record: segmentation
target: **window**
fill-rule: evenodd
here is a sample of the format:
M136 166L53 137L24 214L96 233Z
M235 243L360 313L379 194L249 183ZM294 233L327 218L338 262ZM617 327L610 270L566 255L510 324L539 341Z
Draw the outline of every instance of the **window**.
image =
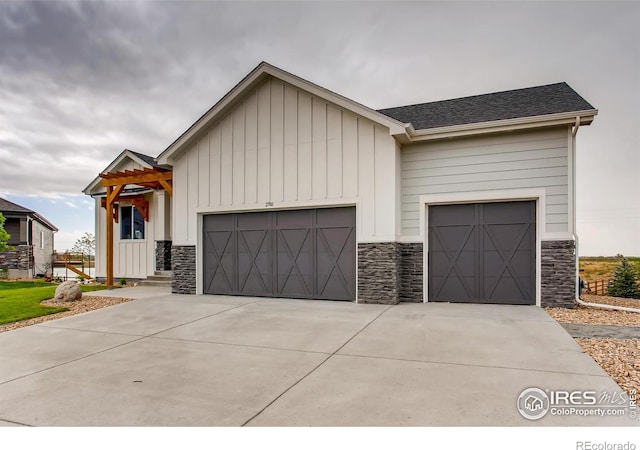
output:
M42 231L40 231L40 249L44 249L44 232Z
M133 206L122 206L120 209L120 239L144 239L145 235L145 222L143 217L137 209Z

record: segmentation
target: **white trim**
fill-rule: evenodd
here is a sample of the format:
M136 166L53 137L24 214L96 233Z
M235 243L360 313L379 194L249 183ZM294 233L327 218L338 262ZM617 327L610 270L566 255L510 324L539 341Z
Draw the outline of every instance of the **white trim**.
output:
M411 136L411 142L416 142L428 140L448 138L499 132L512 131L533 128L555 126L573 124L576 122L576 117L579 117L581 125L589 125L598 111L594 109L582 111L561 113L536 116L467 124L421 130L417 130Z
M378 235L376 236L369 236L367 237L357 241L359 243L392 243L399 242L396 236L388 236Z
M395 242L402 243L422 243L423 241L421 237L419 236L408 236L402 235L404 236L396 236L395 241Z
M426 195L420 196L420 239L423 244L423 302L428 303L428 216L427 211L429 205L447 204L478 203L518 201L532 200L536 201L536 306L541 306L541 238L546 226L545 216L546 192L544 188L532 188L530 189L514 189L494 191L482 191Z
M147 163L143 160L137 156L131 151L125 148L104 170L98 173L108 173L112 171L119 166L122 161L126 158L128 158L144 167L149 168L153 167ZM87 195L91 195L91 191L100 184L100 177L98 176L86 187L82 191Z
M575 240L575 235L571 233L567 232L546 232L542 233L541 240L544 241L562 241Z
M269 76L273 77L341 107L390 129L391 135L398 135L408 140L408 125L398 121L361 104L340 95L267 63L262 62L191 126L157 157L159 164L170 164L173 157L178 154L211 123L228 108L232 106L237 99Z
M567 226L569 233L575 233L575 210L574 206L575 202L575 192L574 188L575 184L575 169L574 165L573 142L574 138L572 132L572 126L568 124L567 151L567 165L568 187L568 200L567 211L568 215Z
M353 206L359 207L360 202L360 198L356 197L350 198L331 199L313 200L309 200L302 202L291 201L281 202L274 202L268 207L264 202L244 205L225 205L213 207L200 207L196 208L196 214L216 214L242 212L264 212L274 210L309 209L328 207ZM357 221L359 221L358 213L357 215Z
M197 219L196 254L196 295L203 295L203 265L203 218L204 214L199 213L196 215Z
M266 207L262 204L236 206L231 209L227 206L222 206L214 208L197 208L196 263L196 294L203 294L203 242L203 216L213 214L226 214L248 212L260 212L311 209L327 207L356 207L356 256L355 279L356 286L355 293L355 303L358 303L358 256L357 245L361 242L358 238L358 233L361 228L360 205L360 198L342 198L344 199L327 200L307 201L302 204L295 202L288 202L274 203L273 206ZM375 242L381 242L394 241L391 237L390 239Z

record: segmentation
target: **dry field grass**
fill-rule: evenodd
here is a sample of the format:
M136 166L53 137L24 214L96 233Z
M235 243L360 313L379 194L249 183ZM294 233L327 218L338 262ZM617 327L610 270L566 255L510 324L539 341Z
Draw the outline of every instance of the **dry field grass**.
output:
M579 260L580 275L584 281L593 281L613 278L614 271L619 265L621 261L621 258L611 257L581 257ZM629 257L628 260L638 273L640 274L640 257Z

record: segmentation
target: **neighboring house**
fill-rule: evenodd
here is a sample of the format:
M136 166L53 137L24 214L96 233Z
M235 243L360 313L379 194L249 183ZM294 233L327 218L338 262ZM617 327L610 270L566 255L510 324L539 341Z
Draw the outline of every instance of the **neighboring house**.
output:
M47 272L51 272L52 257L54 250L54 233L59 230L47 220L36 212L0 197L0 211L6 219L4 226L6 230L11 236L8 244L15 249L0 252L0 268L8 267L9 271L9 278L28 278L43 275Z
M142 278L172 268L173 292L307 298L382 303L437 301L571 306L576 293L575 144L578 127L590 124L598 111L564 83L380 110L373 110L264 62L259 65L155 159L126 150L84 192L96 198L97 275L106 276L105 233L104 184L116 185L111 200L117 204L112 213L120 222L114 231L113 273L117 277ZM118 185L136 175L141 180L172 177L172 186L151 182L145 186ZM126 197L142 195L147 203L148 220L142 220Z

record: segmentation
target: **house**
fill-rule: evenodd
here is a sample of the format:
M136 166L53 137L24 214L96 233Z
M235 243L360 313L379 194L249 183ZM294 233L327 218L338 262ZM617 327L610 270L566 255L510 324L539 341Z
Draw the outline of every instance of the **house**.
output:
M4 228L11 236L8 243L14 249L0 252L0 268L9 268L8 275L11 278L29 278L42 275L51 270L52 257L54 250L54 233L59 230L46 219L36 212L0 197L0 211L6 219Z
M368 303L426 302L431 301L572 306L576 294L577 268L575 205L576 134L581 126L590 125L598 111L565 83L385 109L376 111L264 62L260 64L156 158L125 150L83 191L96 199L97 276L143 278L171 268L173 292L346 300ZM111 221L117 225L107 237Z

